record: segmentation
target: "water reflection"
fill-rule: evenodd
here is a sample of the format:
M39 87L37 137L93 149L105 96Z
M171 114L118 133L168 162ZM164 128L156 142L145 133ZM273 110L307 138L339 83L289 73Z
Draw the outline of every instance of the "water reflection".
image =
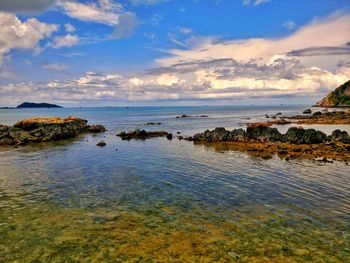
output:
M71 261L85 259L99 261L199 261L228 261L232 259L229 252L236 252L244 263L259 260L265 262L311 261L316 262L325 261L344 262L350 255L349 246L350 184L349 167L341 163L321 165L307 160L294 160L287 162L276 156L267 160L225 148L210 147L177 140L169 141L164 138L141 141L122 141L114 135L117 131L142 126L148 120L165 122L163 128L192 134L197 129L202 131L208 120L174 120L174 109L156 117L159 112L147 113L134 112L128 113L131 120L124 118L109 119L112 113L102 112L101 120L109 120L105 124L109 131L102 135L93 136L87 135L71 140L13 148L1 148L0 156L0 261ZM235 127L248 114L260 116L257 111L241 113L218 110L219 120L213 126ZM102 139L106 140L107 146L103 148L96 147L96 143ZM92 115L93 122L98 122L98 116Z

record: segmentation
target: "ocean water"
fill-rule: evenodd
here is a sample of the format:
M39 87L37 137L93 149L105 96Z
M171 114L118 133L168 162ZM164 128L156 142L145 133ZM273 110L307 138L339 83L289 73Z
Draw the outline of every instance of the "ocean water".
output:
M186 136L217 127L233 128L244 127L246 122L265 121L265 114L273 115L279 112L286 116L300 113L306 106L237 106L211 107L88 108L0 110L0 123L11 125L21 119L34 116L75 116L87 119L92 124L104 124L108 132L96 136L88 134L74 139L15 148L3 146L0 150L0 262L140 262L350 262L350 170L348 165L339 162L322 164L308 160L294 160L288 162L277 157L265 161L247 154L175 139L170 141L165 138L123 141L116 137L117 132L137 129L164 130ZM315 127L328 133L337 128L350 131L349 125L320 125ZM101 148L95 146L101 140L105 140L108 146ZM161 126L147 126L146 122L162 122ZM191 118L175 118L181 114L193 115ZM279 126L283 133L287 127ZM204 114L209 118L197 117Z

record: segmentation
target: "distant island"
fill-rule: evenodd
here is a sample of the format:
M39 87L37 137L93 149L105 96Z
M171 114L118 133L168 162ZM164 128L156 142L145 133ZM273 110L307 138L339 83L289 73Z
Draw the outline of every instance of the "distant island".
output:
M350 80L349 80L331 92L324 98L320 101L316 103L315 107L350 107Z
M29 102L25 102L17 106L17 109L28 108L64 108L62 107L54 104L44 103L35 103Z

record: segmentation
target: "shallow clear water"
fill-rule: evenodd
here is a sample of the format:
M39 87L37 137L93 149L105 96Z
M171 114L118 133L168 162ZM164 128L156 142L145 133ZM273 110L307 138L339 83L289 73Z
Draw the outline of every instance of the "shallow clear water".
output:
M227 128L244 127L243 122L265 120L265 115L281 112L285 115L292 115L304 110L303 106L263 107L239 107L112 108L5 110L0 110L0 123L11 124L23 118L35 116L65 116L72 115L88 119L90 123L104 124L109 131L96 136L85 135L75 139L16 148L0 148L0 237L0 261L20 260L25 261L37 260L62 262L76 260L123 262L128 261L209 261L229 261L234 259L231 252L238 254L241 262L301 262L305 261L344 262L350 259L350 167L343 163L321 164L306 160L295 160L287 162L276 157L266 160L253 157L244 153L197 145L190 142L160 138L145 140L122 141L114 135L120 131L141 128L174 132L180 131L184 135L192 135L196 132L221 126ZM176 119L181 114L194 115L208 114L208 118L194 118ZM106 140L107 146L103 148L96 147L96 143L102 139ZM162 122L162 126L145 126L146 122ZM318 127L328 133L334 129L327 126ZM350 126L343 126L347 131Z

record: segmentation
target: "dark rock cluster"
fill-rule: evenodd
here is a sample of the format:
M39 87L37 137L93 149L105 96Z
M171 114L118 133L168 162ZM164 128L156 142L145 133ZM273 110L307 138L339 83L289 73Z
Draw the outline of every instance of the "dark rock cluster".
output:
M262 142L283 142L295 144L317 144L335 141L346 143L350 143L350 135L345 131L336 130L329 136L322 132L314 129L306 129L299 127L292 127L284 134L282 134L275 128L270 127L266 125L252 125L247 127L246 131L242 129L236 129L229 131L224 128L217 128L211 131L208 130L203 133L196 134L188 139L192 141L221 142L231 141L232 142L249 142L253 141Z
M126 132L124 131L116 135L119 137L123 140L139 139L143 139L141 140L157 137L167 137L170 141L172 138L172 134L165 131L152 131L140 130L136 130L134 131Z
M30 143L34 143L51 141L75 137L82 133L97 133L105 131L105 127L101 125L87 125L87 120L74 117L63 118L53 117L40 117L38 118L33 118L20 121L13 126L0 125L0 145L22 145Z

